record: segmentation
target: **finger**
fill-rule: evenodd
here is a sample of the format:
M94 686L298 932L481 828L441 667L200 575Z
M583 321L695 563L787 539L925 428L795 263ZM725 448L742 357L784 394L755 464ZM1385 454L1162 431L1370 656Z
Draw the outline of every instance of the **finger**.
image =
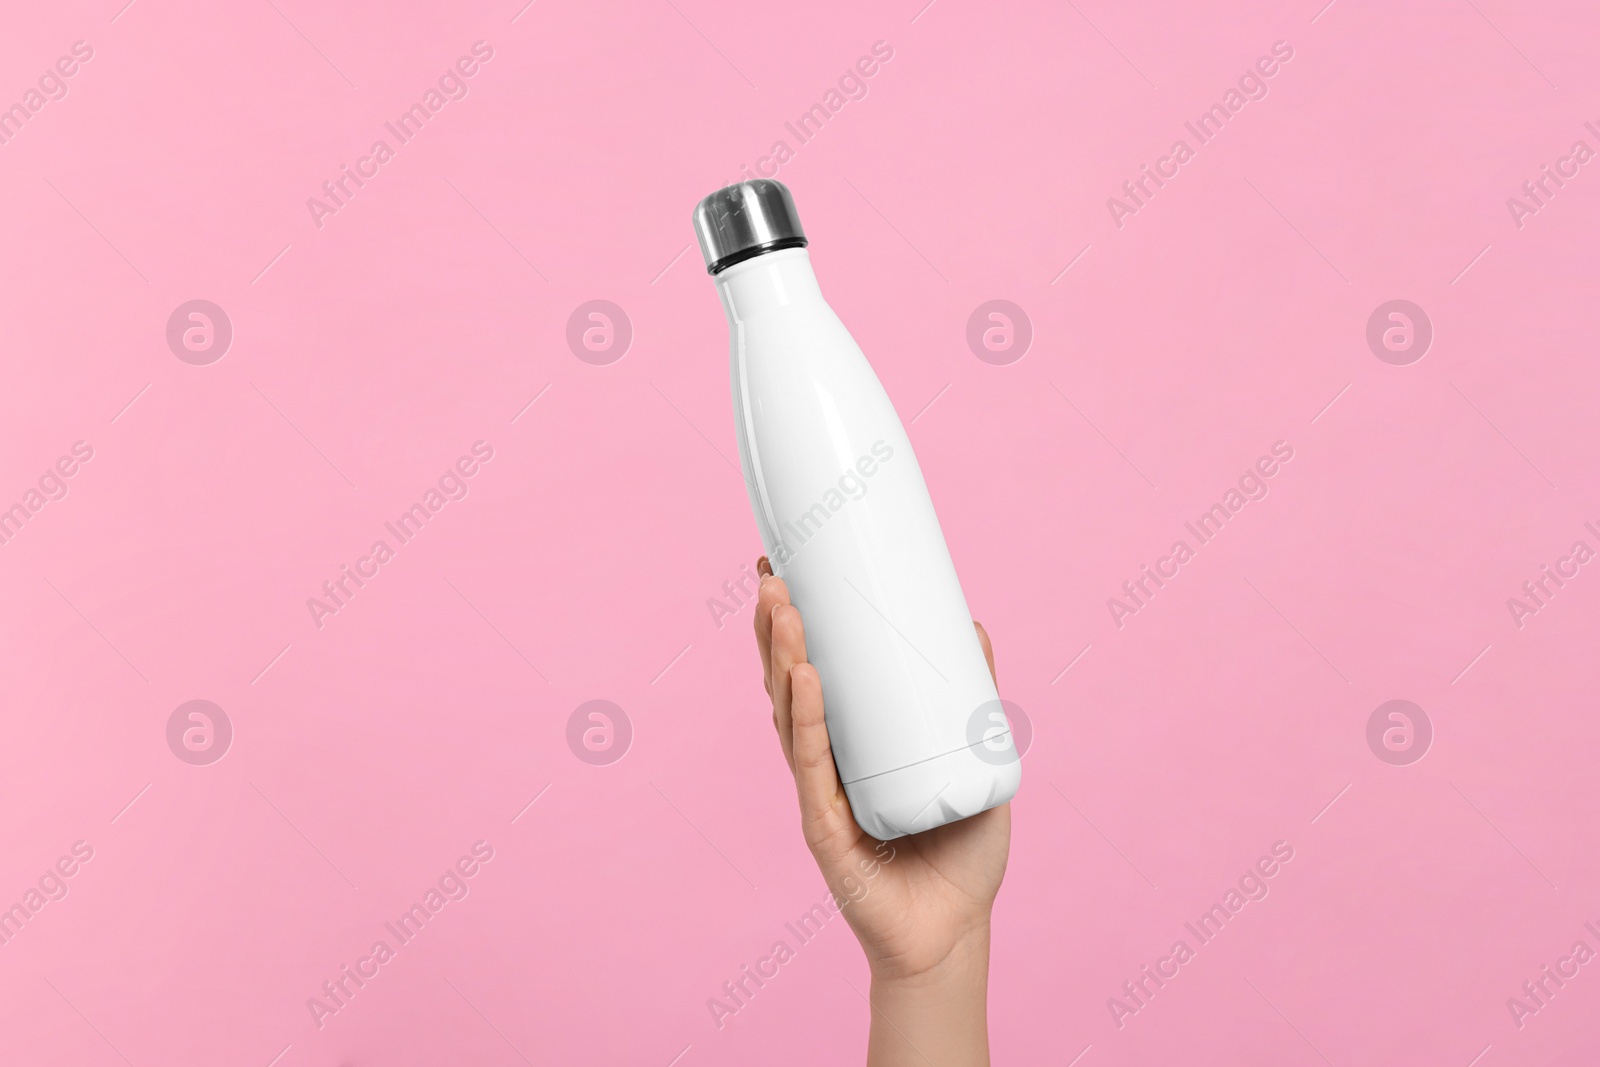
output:
M803 623L799 611L789 603L777 605L772 614L772 697L775 722L786 759L794 772L792 705L792 671L795 666L807 662Z
M764 577L773 575L774 571L767 556L764 555L757 558L757 571L759 576Z
M993 680L997 681L994 656L991 640L981 623L974 620L974 626L977 632L984 655Z
M768 576L762 578L758 590L758 598L753 624L762 661L764 682L769 696L773 693L771 662L771 624L773 611L778 605L791 603L786 585L780 578Z
M825 719L820 677L812 664L801 662L790 671L792 700L793 740L793 758L803 829L808 843L814 848L838 834L841 829L852 828L853 818L848 813L848 805L838 804L841 789Z

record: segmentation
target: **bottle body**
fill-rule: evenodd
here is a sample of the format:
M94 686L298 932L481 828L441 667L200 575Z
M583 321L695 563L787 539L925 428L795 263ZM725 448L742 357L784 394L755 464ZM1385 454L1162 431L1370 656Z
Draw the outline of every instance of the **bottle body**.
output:
M933 506L904 428L868 361L821 294L804 248L787 248L742 261L714 276L730 325L730 372L741 463L767 556L805 619L808 653L822 680L826 717L835 760L858 824L879 840L894 838L965 818L1011 799L1020 781L1020 764Z

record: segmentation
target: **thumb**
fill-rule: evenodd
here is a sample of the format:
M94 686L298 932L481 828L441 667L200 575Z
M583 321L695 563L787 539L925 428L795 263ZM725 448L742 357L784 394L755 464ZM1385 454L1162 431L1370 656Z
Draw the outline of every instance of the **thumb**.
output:
M843 796L825 719L820 677L811 663L798 663L791 669L793 743L792 748L797 789L803 829L807 842L813 849L844 831L855 829L853 817Z

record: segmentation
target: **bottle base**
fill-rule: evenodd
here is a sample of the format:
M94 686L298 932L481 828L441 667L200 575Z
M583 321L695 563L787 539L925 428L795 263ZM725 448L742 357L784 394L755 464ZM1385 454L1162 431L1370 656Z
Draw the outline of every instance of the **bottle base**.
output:
M844 787L858 826L878 840L891 840L956 822L1010 801L1020 785L1020 760L1010 744L997 753L992 740L915 764L848 783Z

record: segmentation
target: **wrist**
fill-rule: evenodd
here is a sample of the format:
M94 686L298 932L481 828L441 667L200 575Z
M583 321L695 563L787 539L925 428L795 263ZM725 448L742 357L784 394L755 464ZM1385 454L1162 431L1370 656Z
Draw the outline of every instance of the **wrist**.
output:
M987 982L990 942L988 922L964 934L939 962L912 972L874 964L870 999L873 1017L869 1064L895 1065L987 1065L988 1061L987 1022Z
M986 915L981 921L976 921L955 937L945 952L936 958L910 959L899 957L872 958L870 952L868 961L873 987L923 989L957 986L978 976L986 980L990 945L990 923Z

